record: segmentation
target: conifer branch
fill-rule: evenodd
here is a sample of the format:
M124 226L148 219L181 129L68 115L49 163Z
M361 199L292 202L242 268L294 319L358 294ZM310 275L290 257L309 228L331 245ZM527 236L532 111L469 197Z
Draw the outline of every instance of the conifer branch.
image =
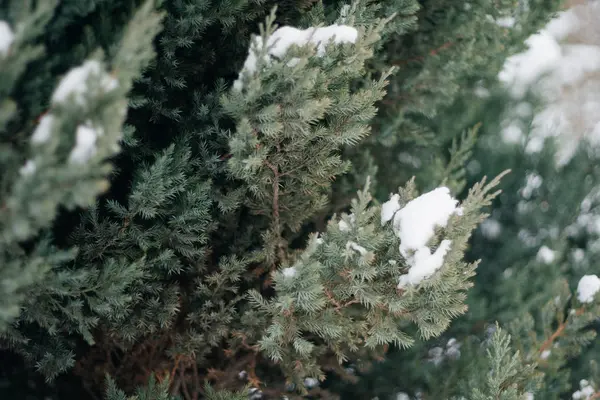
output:
M547 350L552 346L556 339L557 339L563 335L566 328L568 324L568 318L560 322L556 330L543 342L538 351L540 354ZM581 308L577 309L574 316L579 316L583 314L585 310L582 306Z

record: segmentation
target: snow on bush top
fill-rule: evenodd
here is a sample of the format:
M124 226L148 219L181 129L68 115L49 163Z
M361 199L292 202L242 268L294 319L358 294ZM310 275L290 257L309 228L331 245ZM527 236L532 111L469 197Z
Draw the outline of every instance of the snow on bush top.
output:
M52 103L55 104L63 103L73 96L76 102L81 106L85 105L84 95L89 91L88 83L88 79L94 76L99 77L101 86L104 90L109 91L114 90L118 85L118 81L102 71L101 65L98 61L92 60L88 60L78 67L71 69L61 81L52 96Z
M580 280L578 284L577 291L577 296L579 301L583 303L590 303L593 301L596 294L600 289L600 279L595 275L584 275Z
M14 40L14 35L9 25L4 21L0 21L0 55L5 55L8 51L11 45Z
M401 240L399 251L406 260L410 268L408 273L400 277L399 288L417 284L437 271L443 264L444 257L451 245L451 240L443 240L433 254L427 245L434 235L436 227L445 227L451 215L462 213L462 209L457 206L458 201L450 195L450 190L446 187L440 187L422 195L408 202L405 207L400 208L398 195L393 195L390 200L382 205L381 214L381 221L383 225L393 218L393 231Z
M349 43L355 43L358 36L358 32L355 28L344 25L332 25L318 28L312 27L304 30L288 26L281 27L274 31L272 35L268 37L266 45L268 49L268 57L265 61L270 61L269 56L282 59L292 45L302 46L311 43L317 45L317 56L323 56L325 52L325 46L331 41L336 44ZM262 38L257 36L253 40L250 46L249 53L237 80L233 83L236 90L241 90L243 86L241 78L245 72L252 74L256 71L256 66L258 59L258 54L263 46Z

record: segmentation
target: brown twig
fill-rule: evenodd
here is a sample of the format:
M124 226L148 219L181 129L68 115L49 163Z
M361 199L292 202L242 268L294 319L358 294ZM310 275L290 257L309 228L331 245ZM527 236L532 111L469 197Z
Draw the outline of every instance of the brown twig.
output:
M326 288L325 288L324 292L329 301L335 306L335 309L333 309L339 313L342 308L345 308L353 304L359 303L359 300L357 299L348 300L347 302L343 303L338 302L334 297L330 290Z
M447 49L455 44L451 41L448 41L436 48L429 51L428 54L429 56L433 56L437 55L440 51ZM410 59L404 60L398 60L393 62L392 64L396 66L400 66L414 61L424 61L426 57L427 56L418 56Z
M273 191L272 209L273 217L273 224L276 235L276 244L278 256L281 263L285 258L285 250L283 245L282 230L280 218L280 205L279 201L280 195L280 179L282 175L278 167L266 160L263 162L273 173L273 185L272 183ZM278 153L279 151L279 145L278 148Z
M566 319L561 322L553 334L543 342L538 352L541 353L549 349L557 338L559 338L564 332L568 324L568 320ZM576 310L576 314L577 316L581 315L585 309L581 308Z

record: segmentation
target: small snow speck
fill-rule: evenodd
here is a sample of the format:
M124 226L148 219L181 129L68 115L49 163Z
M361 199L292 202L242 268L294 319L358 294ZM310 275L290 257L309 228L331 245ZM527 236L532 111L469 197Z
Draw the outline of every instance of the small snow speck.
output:
M364 247L359 245L355 242L351 241L348 241L346 245L346 249L351 249L357 252L362 256L366 255L368 252Z
M587 380L583 379L584 380L580 380L580 390L577 391L572 394L572 399L575 400L588 400L595 393L595 389L591 386Z
M595 275L584 275L580 280L578 284L577 290L577 294L578 300L582 303L592 303L596 294L600 289L600 279Z
M493 219L486 219L481 223L480 228L483 235L484 236L489 239L496 239L500 234L502 230L502 225L497 221Z
M14 40L14 34L10 27L8 23L0 20L0 55L5 55L8 51L10 47Z
M99 80L102 87L106 92L114 90L118 85L117 80L111 77L103 71L100 62L93 60L89 60L84 62L81 66L71 69L61 81L52 96L52 103L55 104L63 103L72 97L80 106L85 105L85 96L88 92L88 80L95 76Z
M536 256L537 260L546 264L548 264L552 263L555 259L555 252L546 246L542 246L539 250Z
M304 385L308 388L313 388L319 385L319 381L317 379L313 378L306 378L304 381Z
M551 350L545 350L540 354L540 358L544 360L548 359L551 354Z
M54 120L53 114L45 114L40 120L31 138L32 143L37 144L42 144L47 142L50 138L52 131Z
M502 138L505 143L512 144L520 143L524 135L522 128L518 124L514 122L502 129L501 134Z
M24 166L20 168L20 174L23 176L27 176L31 175L36 171L37 167L35 162L31 160L27 160L27 161Z
M526 199L529 199L533 193L536 189L540 188L543 182L543 178L539 175L535 173L529 173L526 177L526 182L525 186L521 191L522 196Z
M573 250L573 257L575 261L579 263L580 262L585 258L585 252L583 249L579 248Z
M69 159L70 162L76 164L84 164L96 153L96 143L97 137L101 135L101 131L94 128L88 125L79 125L76 131L76 144L70 154Z
M351 225L355 224L356 218L354 214L350 214L349 217L349 223L342 219L338 222L338 226L339 230L343 232L347 232L351 230Z
M294 267L290 267L282 270L283 277L290 278L295 276L297 272L295 268Z
M340 231L345 232L350 231L350 226L346 221L342 220L340 220L338 224L338 227Z

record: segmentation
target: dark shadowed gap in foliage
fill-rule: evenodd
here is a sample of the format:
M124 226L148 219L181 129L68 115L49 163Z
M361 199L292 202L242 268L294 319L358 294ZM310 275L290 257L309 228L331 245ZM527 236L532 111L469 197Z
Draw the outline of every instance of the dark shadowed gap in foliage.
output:
M42 376L25 367L22 358L9 351L0 351L0 359L3 361L0 364L0 399L13 400L37 400L41 399L54 400L98 400L91 397L89 393L82 387L79 379L71 374L60 375L53 384L46 384Z

